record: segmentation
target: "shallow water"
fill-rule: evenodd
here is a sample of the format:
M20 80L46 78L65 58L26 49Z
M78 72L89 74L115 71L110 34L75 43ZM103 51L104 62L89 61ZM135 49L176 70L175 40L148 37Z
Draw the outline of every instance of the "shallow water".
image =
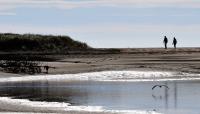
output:
M104 109L109 110L137 110L154 111L164 113L178 113L185 112L200 113L200 81L166 81L158 82L160 81L132 82L108 81L104 82L104 81L58 81L43 81L21 82L10 82L6 83L0 82L0 96L16 98L17 99L28 99L32 101L62 102L70 103L74 106L103 106ZM152 91L152 87L157 84L166 85L170 88L168 89L164 87L160 88L158 87L153 90Z

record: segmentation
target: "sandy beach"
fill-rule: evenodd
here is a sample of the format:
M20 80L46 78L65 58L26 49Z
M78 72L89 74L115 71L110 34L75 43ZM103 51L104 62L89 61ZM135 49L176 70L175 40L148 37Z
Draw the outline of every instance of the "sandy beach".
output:
M0 81L0 114L200 114L200 31L200 0L96 0L0 0Z
M142 49L121 49L121 53L117 54L97 54L91 55L93 54L86 55L82 54L70 55L61 55L62 57L63 58L55 61L49 62L42 61L42 64L47 65L51 67L53 67L49 69L49 74L72 74L83 73L103 71L124 71L122 70L136 71L140 70L145 71L166 71L173 72L196 73L200 73L200 49L198 48L183 48L175 50L173 49L169 49L167 50L159 48L152 48L150 49L144 48ZM62 111L58 113L77 114L108 114L112 112L88 112L70 111L65 112L67 111L62 112ZM20 74L14 74L1 72L1 78L14 77L19 77L26 76L28 75ZM28 108L28 110L24 110L23 112L38 113L42 112L41 110ZM8 113L12 113L9 111L12 111L12 107L9 107L8 109L0 110ZM54 111L50 110L48 112L48 110L43 113L54 113ZM148 113L154 114L154 112L144 112L141 114L146 113L150 114ZM6 107L4 105L8 105L13 106L10 104L3 104L3 108L4 107ZM21 107L13 107L15 108L20 108L21 111ZM14 112L17 113L15 109ZM59 111L55 111L56 113ZM33 112L30 111L33 110ZM137 111L136 114L138 113Z
M190 48L170 49L164 50L166 49L158 48L134 48L132 49L120 49L121 52L117 54L81 54L59 55L55 55L60 59L58 59L54 61L41 61L42 65L47 65L51 67L53 67L49 69L49 74L73 74L78 73L95 72L99 71L120 70L150 70L171 71L175 71L191 73L199 73L200 65L200 48ZM2 72L1 78L2 77L15 76L21 76L25 74L14 74ZM44 68L42 72L45 72Z
M151 48L149 49L145 48L143 49L121 49L121 53L119 54L105 54L103 55L99 54L93 55L66 55L62 57L64 58L57 61L51 62L43 62L43 64L48 65L55 68L56 69L52 68L49 70L49 74L69 74L88 72L104 71L113 70L152 70L171 71L175 71L193 73L199 73L200 65L200 49L198 48L182 48L174 50L175 49L169 49L167 50L159 48Z

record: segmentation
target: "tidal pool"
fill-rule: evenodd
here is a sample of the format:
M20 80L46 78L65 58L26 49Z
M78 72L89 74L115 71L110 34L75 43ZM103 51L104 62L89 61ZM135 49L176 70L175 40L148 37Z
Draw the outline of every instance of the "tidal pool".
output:
M162 113L179 112L191 112L196 113L200 112L200 81L178 81L146 82L122 82L108 81L104 82L98 81L73 81L65 82L59 81L61 82L51 81L53 82L45 81L34 81L32 82L25 82L5 83L1 83L0 90L0 95L4 97L11 97L14 99L28 99L32 101L60 102L64 102L69 103L73 106L101 106L107 110L138 110L153 111ZM170 88L168 89L164 87L161 88L157 87L152 91L152 87L157 84L166 85Z

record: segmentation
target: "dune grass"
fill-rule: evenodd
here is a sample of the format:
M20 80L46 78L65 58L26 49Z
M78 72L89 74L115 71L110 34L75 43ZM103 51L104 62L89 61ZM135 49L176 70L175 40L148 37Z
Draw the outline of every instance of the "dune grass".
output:
M27 51L52 52L61 52L71 50L83 50L91 48L85 43L84 43L77 41L74 40L68 36L58 36L48 35L30 34L20 34L4 33L0 33L0 51Z

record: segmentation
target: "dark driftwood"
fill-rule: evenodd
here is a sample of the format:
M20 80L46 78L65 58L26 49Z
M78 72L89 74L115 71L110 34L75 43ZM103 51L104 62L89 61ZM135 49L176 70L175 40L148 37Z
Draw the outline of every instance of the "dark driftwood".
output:
M2 60L0 63L0 67L1 67L3 71L14 73L23 73L30 74L41 73L42 71L42 67L39 62L29 61L23 61L7 60Z

